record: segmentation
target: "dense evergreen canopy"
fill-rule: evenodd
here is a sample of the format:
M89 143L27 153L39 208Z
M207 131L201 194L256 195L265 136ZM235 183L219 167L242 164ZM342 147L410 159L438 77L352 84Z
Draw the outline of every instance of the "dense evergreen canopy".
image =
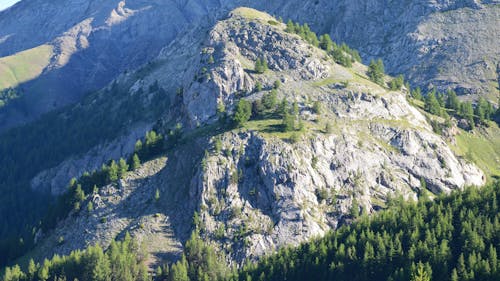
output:
M456 192L449 196L440 197L433 202L406 203L394 201L389 209L371 217L363 217L356 223L350 226L341 227L337 232L332 232L325 237L302 245L296 249L286 248L271 256L262 259L259 263L246 266L239 274L238 280L400 280L500 280L499 262L497 256L500 245L500 214L497 201L500 194L500 183L480 189L470 187L463 192Z

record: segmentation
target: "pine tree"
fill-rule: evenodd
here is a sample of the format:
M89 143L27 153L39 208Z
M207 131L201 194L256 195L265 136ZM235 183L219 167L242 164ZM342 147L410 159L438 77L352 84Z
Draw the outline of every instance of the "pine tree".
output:
M269 94L264 95L262 101L263 104L266 109L273 109L276 107L277 101L277 91L274 89L272 89Z
M73 202L73 209L77 211L80 210L80 204L85 198L85 194L80 184L78 184L75 188L74 190L72 202Z
M498 269L498 261L496 249L492 244L490 244L488 256L490 264L490 267L493 273L496 273Z
M268 70L268 65L267 61L264 57L260 60L262 61L262 66L263 70L262 73L263 73Z
M268 70L268 66L267 62L265 58L257 58L254 69L256 73L261 74Z
M278 89L279 89L281 85L281 81L279 80L275 80L274 85L273 83L273 88L277 90Z
M283 114L282 123L283 131L285 132L289 132L294 130L295 124L295 118L287 112L285 112L284 116Z
M295 27L294 23L290 20L288 20L285 31L291 33L296 33Z
M99 281L111 281L111 269L110 262L107 256L103 252L102 248L97 244L95 246L88 249L90 255L92 256L93 264L91 264L91 271L90 273L92 277L88 279Z
M463 280L467 279L467 274L465 265L465 261L463 253L461 253L458 259L457 264L457 271L456 269L459 279L459 280Z
M404 79L403 75L398 75L397 77L391 80L390 85L390 89L394 91L398 90L402 90L401 89L404 84Z
M173 281L189 281L188 273L187 268L187 262L185 256L183 256L181 260L172 265L170 275L170 280Z
M426 190L427 188L426 182L424 177L421 177L420 180L420 189L422 190Z
M468 121L471 128L474 128L474 112L472 104L469 102L464 102L460 104L460 108L459 113L460 116Z
M220 137L216 137L214 143L214 148L216 153L220 153L222 150L222 142Z
M457 111L459 110L460 102L456 94L453 90L448 90L447 95L446 108L451 109Z
M292 107L292 113L294 116L298 116L299 114L299 109L298 102L296 101L294 101Z
M484 97L480 97L476 106L475 110L475 114L478 118L479 119L479 123L484 123L485 120L490 119L491 114L490 109L492 112L491 105Z
M136 153L140 153L143 147L143 144L141 140L137 140L137 142L135 144L134 152Z
M454 269L452 271L451 277L451 281L460 281L458 275L457 271L458 270Z
M371 80L376 83L380 85L384 85L384 79L383 81L384 75L384 65L381 59L377 59L379 60L372 60L369 65L368 73L367 73L370 79Z
M325 35L320 36L320 40L319 47L324 50L328 52L330 52L333 48L333 42L331 38L328 34L323 34Z
M125 175L128 170L129 170L129 166L123 158L120 158L118 165L118 178L122 179Z
M252 104L252 116L256 118L263 115L264 111L265 111L265 107L263 104L263 100L264 100L266 96L264 96L261 101L258 99L253 101Z
M278 112L283 119L288 110L288 103L285 97L284 96L278 107Z
M263 88L261 82L259 81L258 80L255 84L255 91L258 92L262 91Z
M412 92L411 90L411 95L414 99L419 100L423 100L423 99L420 87L415 88Z
M135 152L132 158L131 169L134 171L138 169L140 167L141 163L139 158L137 154Z
M252 109L251 104L247 101L243 99L241 99L238 103L233 119L237 126L240 127L244 125L250 118L252 113Z
M425 104L424 106L425 110L432 114L436 115L440 115L441 113L441 108L437 99L436 100L435 91L432 91L428 93L425 100Z
M155 192L155 198L154 196L155 201L158 201L160 198L160 192L158 188L157 188Z
M107 178L108 182L114 182L118 180L118 166L114 160L112 160L109 167L108 166L107 173Z
M50 261L47 259L45 259L42 266L41 267L38 271L37 276L39 280L44 281L48 280L49 276Z
M319 101L315 101L313 105L313 112L316 114L320 114L322 113L322 109L321 104Z
M155 268L155 273L156 277L163 277L163 271L161 267L159 266L157 266L156 270Z
M260 58L257 58L256 62L255 60L255 64L254 69L256 73L261 73L262 69L262 61L261 63Z
M37 268L33 259L31 258L29 262L27 275L27 279L29 280L33 280L35 276L37 269Z
M444 108L446 105L445 97L443 93L439 92L437 92L436 95L436 99L437 99L440 106L440 107Z
M431 280L432 272L429 265L427 264L423 265L420 261L415 268L412 271L411 281L429 281Z

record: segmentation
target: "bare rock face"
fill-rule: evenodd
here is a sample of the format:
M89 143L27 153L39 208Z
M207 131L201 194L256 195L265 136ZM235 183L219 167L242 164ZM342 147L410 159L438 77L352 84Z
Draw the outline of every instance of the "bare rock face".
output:
M457 159L442 140L429 132L423 134L411 129L403 129L388 125L372 130L372 138L367 138L355 129L344 128L341 133L307 135L298 143L292 144L276 139L269 139L253 132L229 133L222 136L222 152L213 154L206 159L207 166L199 175L200 183L195 185L202 195L200 206L206 236L220 243L222 249L226 249L236 261L241 262L250 257L254 258L290 244L295 245L334 229L344 221L352 219L352 208L359 209L368 214L383 207L389 198L401 195L408 199L416 199L419 194L426 192L421 185L421 179L425 181L429 190L436 194L471 184L480 185L484 182L482 172L474 166ZM387 147L379 143L385 141L386 131L392 131Z
M293 78L308 80L328 77L329 67L322 63L320 55L314 52L312 46L298 44L301 40L295 35L283 33L282 28L276 28L271 25L254 22L249 22L236 12L231 17L231 21L224 21L217 24L210 34L201 55L200 63L193 65L192 69L187 72L188 77L194 77L194 81L187 80L184 86L185 90L183 97L184 104L191 120L192 124L206 123L210 119L216 117L217 106L222 104L230 110L234 106L233 102L237 97L253 91L255 84L250 74L254 72L254 62L258 59L265 59L271 71L287 71ZM246 28L241 28L243 24Z

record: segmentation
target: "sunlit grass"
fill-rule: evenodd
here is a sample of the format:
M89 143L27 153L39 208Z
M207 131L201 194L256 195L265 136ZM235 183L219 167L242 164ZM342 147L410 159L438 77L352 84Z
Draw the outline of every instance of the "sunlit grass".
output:
M6 57L0 58L0 90L11 87L15 87L21 83L31 80L37 77L42 73L43 69L49 65L53 52L53 47L49 45L42 45L35 48L31 49Z
M500 177L500 129L497 124L490 122L491 123L490 127L485 129L477 128L472 132L467 132L460 129L460 134L456 136L456 145L452 145L453 150L458 154L478 165L485 173L490 181L493 177Z

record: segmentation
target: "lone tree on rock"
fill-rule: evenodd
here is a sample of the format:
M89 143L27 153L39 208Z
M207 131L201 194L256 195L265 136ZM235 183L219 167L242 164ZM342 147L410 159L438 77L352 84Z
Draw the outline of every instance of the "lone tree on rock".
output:
M255 72L261 74L268 70L268 65L266 60L264 59L266 58L257 58L256 62L255 63Z
M251 103L243 99L241 99L238 103L233 119L237 126L240 127L244 125L250 118L252 114L252 108Z

